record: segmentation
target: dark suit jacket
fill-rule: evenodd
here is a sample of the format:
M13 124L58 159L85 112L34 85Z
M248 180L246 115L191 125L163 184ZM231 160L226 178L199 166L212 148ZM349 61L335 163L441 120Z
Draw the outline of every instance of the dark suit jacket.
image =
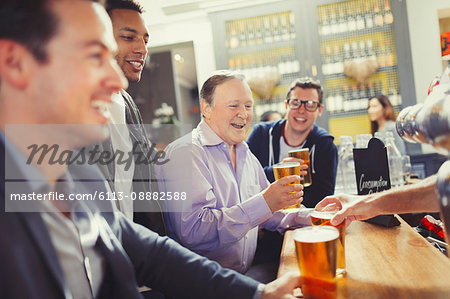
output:
M137 285L145 285L166 295L175 298L252 298L258 284L257 282L230 270L222 269L218 264L192 252L166 237L162 237L140 225L131 222L120 214L104 212L99 218L100 236L95 247L104 255L106 265L105 276L98 298L142 298L137 291ZM4 144L0 141L0 227L2 231L0 235L0 298L42 298L46 299L59 298L71 298L63 274L57 255L46 226L40 213L5 213L5 201L9 198L5 186L5 159L12 159L7 152L6 157ZM70 173L75 182L77 192L82 193L97 191L105 191L104 184L96 167L86 166L70 167ZM100 180L91 181L88 189L85 183L78 180L88 177L95 177L98 173ZM95 208L100 205L111 206L108 201L98 201L91 203ZM25 193L30 190L21 190Z

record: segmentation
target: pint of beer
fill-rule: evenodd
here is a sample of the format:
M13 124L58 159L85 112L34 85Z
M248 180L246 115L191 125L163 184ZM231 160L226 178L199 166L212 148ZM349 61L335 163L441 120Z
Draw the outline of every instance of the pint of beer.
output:
M303 178L302 183L304 187L308 187L312 184L311 171L310 163L309 150L308 148L301 148L303 149L292 150L288 152L288 156L300 159L302 159L307 166L308 166L307 173Z
M346 271L345 269L346 265L345 260L345 221L335 227L339 230L338 249L337 269L336 274L339 275L345 275ZM314 226L322 226L324 225L331 226L330 220L336 212L329 212L313 211L311 214L311 224Z
M274 165L273 166L274 176L276 180L277 180L286 176L292 175L296 175L300 176L300 163L296 162L282 162ZM298 209L300 208L300 203L293 205L285 208L281 210ZM290 184L300 184L300 180L292 183Z
M293 233L293 238L295 242L297 257L302 278L304 282L302 286L302 291L305 298L335 298L336 294L336 282L337 246L339 236L339 232L336 228L329 226L313 226L296 229Z

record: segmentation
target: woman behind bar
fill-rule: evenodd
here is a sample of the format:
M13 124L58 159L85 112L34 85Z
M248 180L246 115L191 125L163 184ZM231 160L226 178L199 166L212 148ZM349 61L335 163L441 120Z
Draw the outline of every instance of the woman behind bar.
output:
M369 100L368 114L371 122L371 130L372 136L376 132L380 132L384 134L389 131L393 132L395 143L401 154L404 155L406 154L406 148L404 142L401 138L396 131L395 124L396 116L395 118L394 108L387 96L381 94L377 95Z

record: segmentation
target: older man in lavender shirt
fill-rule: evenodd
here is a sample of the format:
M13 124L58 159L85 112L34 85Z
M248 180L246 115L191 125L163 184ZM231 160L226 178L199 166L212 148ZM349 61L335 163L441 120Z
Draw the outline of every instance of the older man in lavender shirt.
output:
M162 179L161 190L165 192L186 192L183 200L175 200L167 201L167 211L180 211L167 213L169 235L185 246L200 254L217 261L223 266L244 273L248 270L252 263L257 245L258 227L281 232L286 229L310 224L309 217L310 210L305 208L298 213L283 213L277 210L298 202L303 193L301 184L286 185L299 179L299 176L289 176L269 184L262 168L256 157L252 154L244 140L253 116L253 101L250 89L242 75L223 71L211 77L204 83L201 92L201 108L203 120L191 133L171 143L165 151L171 161L158 169Z

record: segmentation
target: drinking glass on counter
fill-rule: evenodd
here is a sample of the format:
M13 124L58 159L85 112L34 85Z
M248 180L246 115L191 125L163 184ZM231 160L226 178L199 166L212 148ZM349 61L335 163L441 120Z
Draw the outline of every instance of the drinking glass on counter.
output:
M291 175L296 175L300 176L301 174L301 170L300 163L298 162L281 162L274 165L273 164L273 168L275 180ZM298 203L297 204L289 206L281 210L284 211L289 211L293 209L299 209L301 205L302 204ZM300 184L300 181L296 181L291 183L289 184Z
M337 289L336 284L336 271L338 252L338 244L339 232L335 227L329 226L313 226L296 229L293 233L293 238L295 242L296 251L298 264L303 281L302 290L304 298L335 298Z
M333 226L338 229L339 233L338 246L338 251L337 266L336 275L345 275L346 271L345 252L345 220L337 226ZM312 226L331 226L330 222L336 211L313 211L311 214L311 222Z
M310 164L309 149L307 148L301 148L303 149L292 150L288 152L288 156L291 157L297 158L303 160L303 164L304 163L308 166L307 170L306 168L307 174L303 176L300 176L303 178L302 183L304 187L308 187L312 184L311 169Z
M403 179L406 185L408 183L410 179L412 166L411 164L410 157L407 155L405 155L401 157L402 161L402 165Z

